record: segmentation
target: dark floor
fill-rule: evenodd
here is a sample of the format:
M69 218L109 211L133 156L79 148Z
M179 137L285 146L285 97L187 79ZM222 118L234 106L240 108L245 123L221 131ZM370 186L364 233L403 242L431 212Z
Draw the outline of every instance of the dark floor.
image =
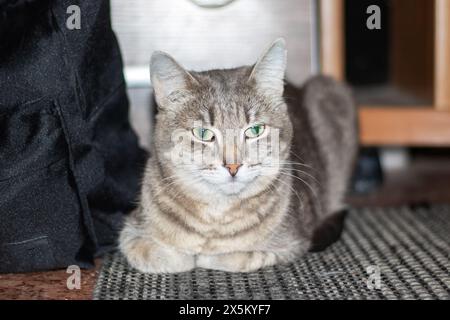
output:
M45 272L38 272L19 274L0 274L0 300L89 300L91 299L96 279L98 275L101 264L100 259L96 263L96 268L91 270L82 270L81 273L80 289L69 290L67 286L67 280L70 275L66 270L61 270Z
M443 156L441 155L437 156L425 155L412 160L411 164L408 168L386 172L383 183L375 192L366 195L350 196L347 201L354 206L394 206L406 204L418 204L427 202L432 203L450 203L450 155Z
M354 206L393 206L405 204L429 202L438 203L450 203L450 157L434 157L426 156L415 159L408 169L394 170L386 173L383 185L376 191L368 195L349 197L349 202ZM70 275L64 270L23 274L6 274L0 275L0 299L91 299L96 278L98 274L101 261L97 261L96 269L82 271L80 290L68 290L66 284L67 279Z

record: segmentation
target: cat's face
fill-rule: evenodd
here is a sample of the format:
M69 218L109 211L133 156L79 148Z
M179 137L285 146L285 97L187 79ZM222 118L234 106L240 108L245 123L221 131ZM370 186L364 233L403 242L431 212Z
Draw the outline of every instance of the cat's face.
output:
M202 197L214 194L245 196L255 194L270 187L277 177L279 166L288 156L292 134L292 127L283 98L283 80L286 61L286 53L283 41L276 41L257 63L254 67L244 67L228 70L216 70L205 72L186 72L168 54L156 53L152 56L151 71L155 95L159 108L155 131L155 152L163 169L171 182L182 184L183 189Z

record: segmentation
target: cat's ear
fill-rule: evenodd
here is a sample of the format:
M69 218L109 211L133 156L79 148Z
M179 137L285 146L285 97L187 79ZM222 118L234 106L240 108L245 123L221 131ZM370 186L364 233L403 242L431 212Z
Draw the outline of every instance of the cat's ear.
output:
M150 73L152 85L155 93L155 98L160 108L164 109L172 104L174 104L189 93L189 87L198 82L197 80L170 56L166 53L160 51L156 51L152 55L150 63Z
M285 41L283 38L279 38L272 43L272 44L264 53L254 66L249 80L254 80L258 88L264 92L279 95L283 95L284 85L284 78L287 60L287 53Z

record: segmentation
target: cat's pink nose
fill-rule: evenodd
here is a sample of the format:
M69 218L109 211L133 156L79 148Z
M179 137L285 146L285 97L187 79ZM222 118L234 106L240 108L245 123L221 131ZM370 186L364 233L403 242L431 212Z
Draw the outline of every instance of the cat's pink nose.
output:
M225 166L228 170L231 176L234 177L237 173L239 169L242 165L243 164L225 164Z

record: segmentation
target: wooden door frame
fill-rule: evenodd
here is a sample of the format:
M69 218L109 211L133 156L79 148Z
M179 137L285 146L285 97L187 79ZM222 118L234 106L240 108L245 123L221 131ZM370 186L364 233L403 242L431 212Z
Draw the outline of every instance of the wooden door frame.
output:
M435 45L434 80L435 80L433 105L425 106L375 106L363 105L359 106L360 137L361 144L369 146L378 145L436 146L450 146L450 0L435 0ZM345 67L344 0L319 0L320 40L320 56L321 72L339 80L345 80Z

